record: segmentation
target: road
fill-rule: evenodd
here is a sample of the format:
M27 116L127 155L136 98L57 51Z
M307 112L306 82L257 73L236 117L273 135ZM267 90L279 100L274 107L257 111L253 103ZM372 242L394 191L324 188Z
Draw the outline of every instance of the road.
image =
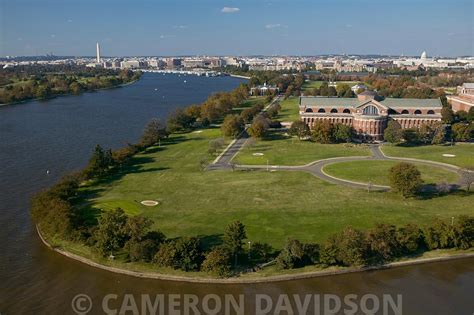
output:
M225 149L225 150L213 163L209 164L206 168L207 171L213 170L219 170L232 169L231 161L244 145L247 140L249 136L246 129ZM280 100L282 96L277 96L261 111L264 112L274 104Z

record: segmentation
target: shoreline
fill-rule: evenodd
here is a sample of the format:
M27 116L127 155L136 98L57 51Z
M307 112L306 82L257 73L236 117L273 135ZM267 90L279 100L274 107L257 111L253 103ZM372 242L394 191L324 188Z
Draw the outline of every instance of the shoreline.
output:
M354 267L341 270L313 271L290 274L286 274L256 278L224 278L226 279L203 277L192 277L150 272L144 272L136 271L115 267L105 265L62 249L56 248L46 241L37 225L35 225L39 237L43 244L51 250L64 256L77 261L96 268L115 273L139 278L192 283L223 284L249 284L268 283L307 279L328 276L383 270L391 269L400 267L462 259L474 258L474 252L457 254L449 256L444 256L425 258L418 258L384 264L377 266L362 267L360 268Z
M232 74L228 73L229 76L239 78L250 80L251 78L251 77L240 75Z
M38 98L28 99L16 102L8 103L2 103L1 102L0 107L20 104L27 103L31 101L42 101L49 100L64 96L78 96L87 93L98 92L96 91L106 90L124 87L132 84L137 82L141 79L139 78L135 80L115 86L97 89L82 92L78 94L69 93L63 94L59 94L55 95L45 98Z

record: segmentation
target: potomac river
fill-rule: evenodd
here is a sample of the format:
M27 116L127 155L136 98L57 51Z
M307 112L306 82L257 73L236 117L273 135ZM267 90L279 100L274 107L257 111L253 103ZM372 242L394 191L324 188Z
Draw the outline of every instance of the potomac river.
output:
M89 311L88 302L93 302L89 314L103 314L102 302L107 295L114 294L107 306L117 310L130 293L141 310L140 301L145 293L152 297L159 294L195 295L202 300L211 292L222 298L229 293L236 298L244 295L246 314L254 314L256 295L267 295L275 305L282 294L287 294L292 301L295 294L304 299L306 294L323 296L331 294L343 299L348 294L355 294L359 298L366 294L402 296L403 314L474 314L474 258L397 268L393 269L265 284L206 284L173 282L136 278L99 270L69 259L46 248L39 240L29 214L29 200L34 193L52 184L63 175L84 166L95 144L116 148L137 140L148 120L153 117L164 117L175 108L204 101L210 93L232 89L244 80L230 77L204 77L146 73L139 81L126 87L26 103L0 107L0 314L74 314ZM90 299L74 299L79 294L86 294Z

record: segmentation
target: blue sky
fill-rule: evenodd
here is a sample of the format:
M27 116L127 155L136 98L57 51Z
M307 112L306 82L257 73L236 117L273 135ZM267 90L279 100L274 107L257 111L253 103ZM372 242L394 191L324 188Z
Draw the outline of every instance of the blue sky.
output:
M128 55L177 55L200 54L232 55L273 54L309 55L332 53L418 55L425 49L430 56L474 55L474 0L468 0L280 0L157 0L153 1L131 0L0 0L0 55L37 55L51 52L57 55L94 55L96 41L100 42L103 55L123 56Z

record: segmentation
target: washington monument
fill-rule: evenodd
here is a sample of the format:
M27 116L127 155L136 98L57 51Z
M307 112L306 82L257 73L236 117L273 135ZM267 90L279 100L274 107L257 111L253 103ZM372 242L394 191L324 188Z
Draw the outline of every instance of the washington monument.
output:
M96 44L96 57L97 59L96 61L99 65L100 61L100 47L98 41Z

